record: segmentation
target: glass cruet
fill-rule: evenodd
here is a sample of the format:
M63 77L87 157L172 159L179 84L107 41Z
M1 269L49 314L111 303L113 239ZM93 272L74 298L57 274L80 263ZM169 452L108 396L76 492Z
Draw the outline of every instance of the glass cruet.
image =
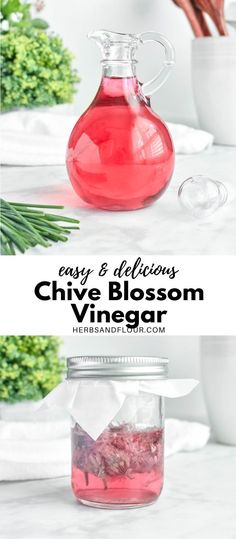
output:
M90 33L88 37L94 39L102 51L102 80L94 100L77 122L70 135L67 152L67 168L73 188L82 199L94 207L109 210L134 210L148 206L163 193L171 178L174 166L174 150L170 134L165 124L150 108L150 96L159 89L167 79L174 64L174 50L168 40L156 32L146 32L138 35L117 33L103 30ZM152 41L163 45L165 52L165 61L160 71L150 82L140 83L137 78L135 54L139 45Z

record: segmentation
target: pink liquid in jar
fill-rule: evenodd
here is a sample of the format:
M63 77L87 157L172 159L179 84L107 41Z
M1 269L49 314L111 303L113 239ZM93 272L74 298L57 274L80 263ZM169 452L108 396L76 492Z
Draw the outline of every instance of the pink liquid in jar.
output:
M152 427L140 430L133 426L126 424L118 426L109 426L95 441L76 424L72 431L72 487L74 494L78 500L85 504L94 506L120 508L140 506L152 503L159 497L163 484L163 454L164 436L163 429Z
M70 136L67 153L67 168L72 185L77 194L85 201L95 207L110 210L133 210L145 207L155 200L163 193L171 178L174 166L174 152L171 137L164 123L151 109L146 99L140 94L138 82L136 77L121 78L111 77L105 77L92 104L77 122Z

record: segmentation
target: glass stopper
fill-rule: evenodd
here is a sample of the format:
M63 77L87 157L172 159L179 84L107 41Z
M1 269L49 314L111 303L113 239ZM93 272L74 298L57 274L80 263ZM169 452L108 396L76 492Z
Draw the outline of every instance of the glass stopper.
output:
M225 186L222 182L214 180L204 175L193 175L184 181L181 185L178 191L178 198L182 207L191 215L194 217L202 219L211 215L218 209L225 204L228 196L227 190Z

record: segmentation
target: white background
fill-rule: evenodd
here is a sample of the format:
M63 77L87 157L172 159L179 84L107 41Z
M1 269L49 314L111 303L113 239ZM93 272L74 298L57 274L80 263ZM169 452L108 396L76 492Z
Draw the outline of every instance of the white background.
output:
M154 30L166 35L175 47L177 60L176 68L168 81L152 99L153 108L166 120L179 121L190 124L196 124L196 118L191 85L191 42L193 38L192 31L183 12L175 6L172 0L69 0L65 2L53 0L46 0L46 7L41 16L48 20L52 29L60 34L76 56L76 61L82 81L77 99L77 110L79 114L88 106L97 90L101 72L100 63L101 55L95 43L87 39L86 35L89 31L102 28L122 32L130 32L137 33L149 30ZM140 79L145 80L157 71L157 62L161 61L161 53L155 45L148 45L139 56L142 61L139 70ZM226 0L226 6L230 1Z

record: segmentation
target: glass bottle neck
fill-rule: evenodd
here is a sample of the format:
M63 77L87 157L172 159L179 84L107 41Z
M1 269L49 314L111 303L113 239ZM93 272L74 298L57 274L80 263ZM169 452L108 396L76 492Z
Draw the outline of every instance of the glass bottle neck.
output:
M105 60L102 62L103 68L103 77L112 78L121 78L136 77L136 61L116 61L118 60L110 61Z

